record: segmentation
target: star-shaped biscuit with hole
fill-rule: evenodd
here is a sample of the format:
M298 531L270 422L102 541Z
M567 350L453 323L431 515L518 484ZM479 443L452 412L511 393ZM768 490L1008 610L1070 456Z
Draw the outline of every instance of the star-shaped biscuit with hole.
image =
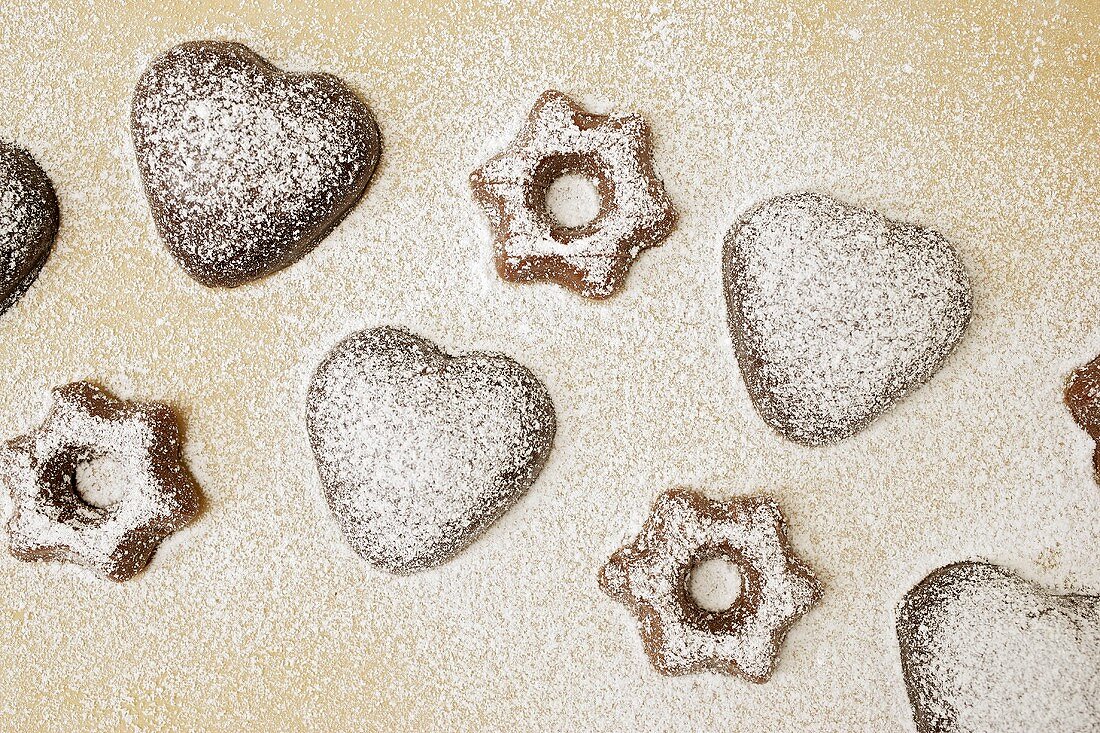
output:
M819 600L822 588L812 573L793 553L786 539L786 523L775 501L760 496L717 501L686 489L674 489L661 494L636 540L615 552L600 572L600 585L610 596L626 605L636 616L645 651L655 668L664 675L678 675L708 671L742 676L756 683L766 682L774 671L781 644L789 628ZM711 611L698 604L689 588L692 572L704 562L719 559L735 564L741 579L740 594L729 608Z
M654 172L649 127L643 118L635 114L618 117L588 113L563 93L551 90L541 94L522 129L510 145L471 174L471 185L474 196L485 212L495 241L497 271L504 280L521 283L554 282L593 300L607 298L622 287L630 266L641 250L659 244L670 232L678 218L662 183ZM550 186L561 177L579 175L591 181L600 198L600 209L593 220L577 226L566 226L549 211L546 199Z
M47 560L69 562L86 567L107 580L126 581L141 571L164 539L187 524L199 510L199 489L181 462L179 431L172 408L162 403L121 402L89 382L78 382L53 389L53 404L40 427L0 446L0 480L11 494L12 513L7 525L11 555L25 561ZM78 476L82 468L108 462L113 470L100 472L103 477L90 483L112 485L95 493L114 496L109 502L91 503L89 489Z

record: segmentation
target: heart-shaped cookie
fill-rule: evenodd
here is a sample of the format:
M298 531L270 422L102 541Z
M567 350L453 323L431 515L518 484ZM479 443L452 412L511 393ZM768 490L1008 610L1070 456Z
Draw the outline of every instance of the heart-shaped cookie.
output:
M175 47L155 59L139 80L133 99L131 124L136 156L155 223L167 247L188 274L204 285L234 287L287 267L311 250L345 215L363 193L375 169L380 152L380 134L368 107L342 81L328 74L294 74L281 71L241 44L222 42L188 42Z
M53 187L45 172L36 164L27 152L9 143L0 141L0 315L12 306L26 291L36 278L50 252L59 224L59 210Z
M763 419L788 439L813 446L836 442L859 431L905 393L932 376L958 342L969 321L971 308L970 282L952 245L933 230L889 220L873 211L849 206L821 194L803 193L772 198L751 210L729 233L724 248L724 277L730 330L748 392Z
M904 679L919 733L1021 733L1033 731L1094 732L1100 730L1100 596L1054 595L1000 567L978 562L962 562L933 571L907 594L898 612L897 625Z
M549 454L555 431L554 409L546 389L528 370L506 356L478 353L451 358L426 340L391 327L355 333L337 345L317 368L310 385L307 406L307 428L327 501L352 548L372 564L395 573L406 574L437 566L467 546L519 499L536 479Z

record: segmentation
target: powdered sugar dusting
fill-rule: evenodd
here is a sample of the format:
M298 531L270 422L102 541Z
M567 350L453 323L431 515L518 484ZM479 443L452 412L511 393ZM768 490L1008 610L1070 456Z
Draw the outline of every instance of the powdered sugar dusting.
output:
M887 220L874 212L848 206L819 194L796 194L775 198L754 208L732 231L726 244L725 273L731 325L741 368L757 406L764 418L784 435L811 444L832 442L855 433L907 391L928 379L957 344L971 316L970 282L949 242L933 231Z
M485 3L475 15L465 5L277 0L276 5L0 3L0 45L8 62L0 89L0 134L25 146L56 183L65 218L46 272L0 323L0 438L26 433L48 408L50 386L94 377L122 398L167 400L179 408L186 460L205 494L204 512L160 549L148 571L119 586L55 564L0 558L0 728L7 730L417 730L660 730L765 729L780 732L912 730L892 618L899 599L932 568L962 557L987 556L1065 592L1099 589L1100 496L1089 461L1094 444L1070 417L1061 397L1065 374L1100 353L1100 261L1094 256L1100 209L1096 23L1083 0L1004 0L976 5L840 0L826 4ZM771 195L814 189L942 232L961 253L974 283L974 321L938 375L852 438L823 450L796 446L763 426L733 364L720 271L722 239L742 214ZM155 56L185 40L239 40L288 71L336 73L369 101L385 138L385 152L367 195L311 255L279 274L234 290L210 290L182 276L151 225L130 144L129 107L135 84ZM349 549L326 505L303 422L307 383L328 350L350 332L396 323L454 351L501 351L534 371L554 398L559 426L552 455L533 488L476 542L437 569L401 578L378 572ZM814 610L790 629L774 677L764 686L713 673L667 678L653 671L624 608L601 592L593 576L614 550L632 539L661 490L682 484L719 498L765 492L776 498L791 526L789 541L828 590ZM497 278L483 214L469 194L468 173L507 145L535 98L547 88L565 89L590 111L642 114L650 125L655 163L681 218L667 241L637 259L620 294L596 304L556 287L515 286Z
M132 119L135 146L153 213L165 242L190 274L206 284L235 285L286 266L310 249L356 201L373 173L379 154L378 130L368 109L338 79L325 75L286 75L238 44L208 42L181 44L158 57L140 81L134 97Z
M553 407L545 389L528 371L505 356L472 355L454 359L438 351L432 344L400 330L382 328L353 335L338 344L319 367L310 386L307 416L312 445L331 508L352 548L370 562L393 572L408 573L439 565L471 542L512 505L534 481L549 455L555 427Z
M906 677L919 733L1025 733L1029 731L1063 731L1067 733L1086 733L1100 729L1100 706L1096 694L1100 679L1100 596L1055 596L1006 570L985 563L967 562L938 569L909 593L899 613L898 628Z
M592 222L600 214L601 204L598 187L589 178L576 174L566 174L554 181L547 189L545 205L548 212L560 226L575 228Z

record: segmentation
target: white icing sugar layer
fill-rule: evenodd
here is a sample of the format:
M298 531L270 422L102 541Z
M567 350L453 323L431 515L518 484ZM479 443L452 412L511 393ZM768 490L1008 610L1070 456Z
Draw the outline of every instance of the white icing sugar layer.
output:
M970 280L949 242L933 230L890 220L871 210L850 206L816 193L800 193L770 199L752 209L728 235L724 255L724 274L730 328L747 388L762 417L785 437L807 444L833 443L857 432L907 392L932 376L961 338L971 314Z
M1031 731L1059 731L1063 733L1090 733L1100 728L1100 596L1054 595L1000 567L978 562L963 562L936 570L908 593L898 613L898 631L904 675L919 733L1025 733Z
M351 335L333 349L315 373L308 395L307 426L328 502L352 548L371 563L396 573L409 573L439 565L468 545L525 493L547 459L555 431L554 411L547 391L529 371L505 356L483 354L449 357L427 341L400 330L380 328Z

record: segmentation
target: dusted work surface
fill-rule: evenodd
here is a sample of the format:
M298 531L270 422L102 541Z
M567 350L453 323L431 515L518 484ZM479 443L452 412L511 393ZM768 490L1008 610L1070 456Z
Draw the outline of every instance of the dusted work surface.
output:
M579 3L535 10L522 3L454 7L319 1L235 10L212 3L6 3L0 10L0 135L26 146L56 184L63 219L55 249L36 284L0 321L0 437L16 436L38 423L52 386L87 377L125 398L169 400L182 415L186 458L205 495L204 511L131 582L111 585L69 568L0 560L0 730L477 730L905 730L911 727L894 628L894 610L907 590L936 566L967 557L987 557L1055 590L1100 592L1100 489L1092 478L1092 445L1060 401L1068 371L1100 353L1100 9L1092 0L923 4L916 12L892 2L650 8L624 14ZM861 433L832 447L806 448L782 440L757 417L740 377L727 330L721 278L721 240L740 215L767 196L808 188L940 230L957 248L974 282L974 321L941 372ZM138 180L128 129L130 93L152 56L182 40L239 40L284 69L336 72L362 94L379 120L382 160L363 200L317 249L284 272L232 291L209 290L187 278L158 241ZM408 327L453 353L481 348L510 354L544 381L555 403L559 428L550 461L526 497L471 547L442 568L399 579L373 570L345 545L322 497L304 425L305 384L323 352L352 331L384 324ZM789 634L775 676L764 686L710 674L664 679L649 666L630 616L597 588L596 573L612 552L634 535L660 491L679 484L720 497L763 491L778 499L791 526L790 541L825 586L822 600ZM510 285L495 277L489 233L468 189L468 174L508 142L537 96L549 87L566 91L597 112L641 112L653 128L655 166L681 216L673 235L634 264L622 293L597 304L550 285Z

